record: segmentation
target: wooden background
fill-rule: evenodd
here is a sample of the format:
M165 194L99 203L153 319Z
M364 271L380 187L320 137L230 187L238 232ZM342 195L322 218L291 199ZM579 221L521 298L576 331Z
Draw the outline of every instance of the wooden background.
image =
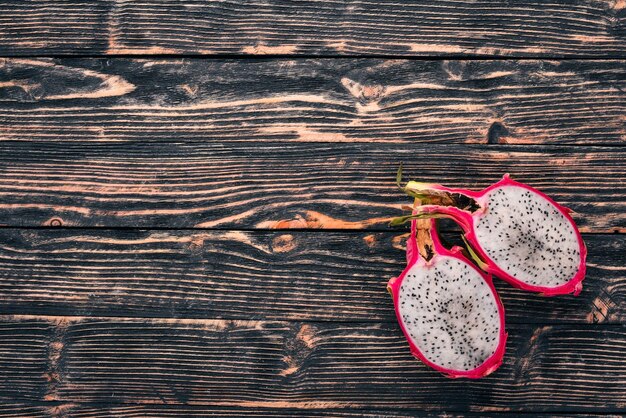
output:
M0 417L273 416L517 416L536 412L545 416L626 414L626 4L623 0L501 1L489 0L365 1L45 0L0 0ZM480 189L507 173L544 191L574 210L589 250L588 274L582 295L544 298L497 283L506 308L510 336L503 367L480 381L448 380L413 359L396 323L385 282L403 269L405 230L388 228L387 223L408 200L393 186L398 163L404 162L408 177ZM451 224L445 224L452 240L458 235Z

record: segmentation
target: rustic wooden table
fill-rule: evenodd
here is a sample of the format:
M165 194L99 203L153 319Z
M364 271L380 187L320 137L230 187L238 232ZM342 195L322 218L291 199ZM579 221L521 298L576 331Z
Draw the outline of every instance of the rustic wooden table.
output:
M255 415L413 416L542 413L548 415L626 413L626 7L623 0L514 1L475 0L385 1L269 1L142 0L0 0L0 416L57 417ZM589 249L588 277L580 297L543 298L497 283L507 311L509 338L504 366L480 381L448 380L413 359L395 320L385 282L403 269L405 231L386 226L408 200L394 187L395 171L402 161L409 177L463 187L482 188L506 173L543 190L574 210Z

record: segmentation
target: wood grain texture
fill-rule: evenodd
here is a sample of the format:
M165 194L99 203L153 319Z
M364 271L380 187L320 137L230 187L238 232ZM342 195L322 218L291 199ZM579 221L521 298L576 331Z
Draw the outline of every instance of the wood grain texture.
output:
M0 417L336 416L341 417L485 416L626 414L626 182L626 3L622 0L573 0L564 2L471 0L397 1L246 1L0 0L0 113ZM403 269L405 230L389 230L387 223L408 200L394 187L395 171L401 161L409 178L480 189L507 173L544 191L573 209L589 249L588 276L580 297L541 298L496 281L506 308L509 336L504 366L488 378L472 382L445 379L412 358L395 320L385 282ZM534 58L521 60L485 59L495 57Z
M22 323L5 319L0 319L0 367L2 378L2 390L0 398L7 398L28 396L41 397L46 389L41 385L46 379L46 374L48 370L48 352L55 333L55 326L44 321L27 321Z
M3 337L0 341L0 370L7 372L0 383L2 396L27 388L18 395L24 399L72 402L124 402L148 404L197 404L246 407L299 408L445 409L449 410L530 411L623 412L626 394L626 360L622 354L626 344L626 333L623 327L571 326L548 326L511 328L505 364L490 377L477 381L445 379L412 358L396 324L350 324L199 320L167 320L21 316L1 318ZM32 358L25 359L22 347L15 347L14 334L31 347Z
M387 280L401 272L405 264L403 247L405 237L396 233L248 232L224 231L122 231L24 230L0 229L0 312L18 314L113 316L330 321L350 321L396 323L391 301L386 289ZM582 294L578 297L567 296L548 298L515 289L497 279L496 284L505 305L508 323L626 323L626 270L623 265L626 240L624 235L586 235L589 269Z
M112 142L145 142L237 141L257 144L274 141L294 142L469 143L623 145L626 141L626 61L421 61L352 59L330 60L236 60L24 59L5 59L0 65L0 139L25 141Z
M589 148L536 146L525 147L464 145L319 143L315 145L295 143L263 143L251 147L245 144L206 141L206 142L154 144L0 142L0 224L15 226L63 225L70 226L94 226L232 228L280 229L287 228L365 229L387 228L388 219L402 213L401 206L409 201L395 186L395 173L400 163L405 162L407 177L459 187L478 188L486 187L508 172L516 179L537 187L576 212L575 218L583 232L624 231L626 224L626 165L626 149L617 147Z
M98 53L107 48L108 26L107 18L111 10L112 1L106 0L60 0L46 1L30 0L22 1L0 0L0 55L24 54L29 55L60 53L64 52L81 53Z
M49 418L58 417L59 415L54 413L53 407L44 405L40 402L17 401L10 398L0 398L0 418Z
M483 418L486 414L475 412L449 412L445 410L438 412L433 412L413 410L375 410L359 408L327 409L265 408L254 408L200 405L190 405L118 404L112 403L90 404L12 401L0 399L0 417L5 418L129 418L145 417L156 418L181 417L226 417L245 418L249 417L264 418L276 417L280 418L301 417L368 418L384 418L388 417L411 418ZM597 414L584 413L550 414L533 413L532 418L621 418L621 415ZM513 418L525 415L518 412L512 413L489 413L489 417L498 418Z
M403 2L384 0L338 2L325 0L307 1L251 1L245 2L188 0L183 3L173 0L132 2L109 0L86 1L48 0L18 2L3 0L0 4L0 55L95 54L232 54L261 55L265 54L304 55L316 54L337 55L354 54L363 55L374 54L415 56L450 55L547 56L624 56L626 51L625 6L621 0L576 0L552 3L530 0L503 3L489 0L452 2L443 0Z

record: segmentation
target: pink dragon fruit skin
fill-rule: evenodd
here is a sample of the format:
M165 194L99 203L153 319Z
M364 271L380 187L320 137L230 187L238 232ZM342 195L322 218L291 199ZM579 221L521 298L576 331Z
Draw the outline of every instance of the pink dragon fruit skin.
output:
M506 174L500 181L479 192L462 189L451 189L440 185L408 182L404 190L409 194L422 196L444 193L472 198L479 209L468 210L453 206L428 204L418 207L415 214L420 217L448 217L454 219L462 228L466 239L475 253L473 257L484 270L524 290L539 292L547 296L573 293L577 296L582 289L582 284L586 271L586 247L579 231L569 213L569 209L563 207L541 192L527 185L514 181ZM513 232L511 222L507 217L519 223L513 225L519 230ZM537 234L521 234L521 228ZM519 252L528 254L525 259L521 259ZM489 215L500 211L502 216ZM492 216L496 221L487 219Z
M507 336L505 329L504 308L494 288L491 277L478 269L461 254L461 247L456 246L449 250L442 246L436 232L434 219L425 221L430 225L430 235L432 242L429 261L419 254L417 235L417 222L425 222L413 220L411 224L411 235L407 242L407 266L400 276L389 281L388 290L392 296L398 322L409 344L411 353L427 365L451 378L464 378L476 379L490 374L500 366L504 355ZM411 281L419 276L422 280L421 284L428 290L420 289L418 294L411 294ZM442 312L441 316L425 313L424 305L429 312ZM407 307L412 301L417 307ZM447 287L446 281L456 282ZM436 289L448 291L438 293Z

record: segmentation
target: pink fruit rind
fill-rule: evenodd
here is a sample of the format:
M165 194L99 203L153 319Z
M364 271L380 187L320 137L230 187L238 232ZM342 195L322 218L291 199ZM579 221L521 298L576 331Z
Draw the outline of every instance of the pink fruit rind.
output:
M548 287L531 285L518 280L493 263L477 241L474 232L474 218L471 213L455 207L425 205L418 208L417 213L430 214L434 216L438 215L451 218L461 226L468 241L474 244L474 249L485 264L487 272L497 276L518 288L529 291L538 292L546 296L569 294L578 295L582 289L582 282L586 273L586 260L587 250L579 230L569 213L569 209L559 204L540 191L522 183L517 182L511 179L506 173L500 181L478 192L462 189L454 189L435 184L427 185L429 189L452 193L456 193L470 197L480 203L484 203L484 196L494 189L499 187L512 185L526 189L542 197L555 206L564 216L567 221L573 226L578 240L581 258L576 275L566 283L557 287Z
M392 278L389 282L387 288L392 296L396 315L399 325L409 344L411 354L432 368L451 378L462 378L477 379L488 375L497 369L501 364L504 356L508 334L505 329L505 315L503 305L496 292L491 275L486 274L477 268L466 258L461 253L461 247L456 246L449 250L442 245L437 234L435 225L436 221L431 219L431 237L433 242L434 252L433 258L427 262L419 253L416 240L417 226L416 220L411 220L411 234L407 242L407 266L397 278ZM464 371L449 369L440 366L427 359L413 342L402 321L399 306L399 290L403 280L413 266L417 264L426 265L435 261L437 256L450 256L458 259L472 268L484 279L497 303L500 324L499 343L494 353L475 369Z

